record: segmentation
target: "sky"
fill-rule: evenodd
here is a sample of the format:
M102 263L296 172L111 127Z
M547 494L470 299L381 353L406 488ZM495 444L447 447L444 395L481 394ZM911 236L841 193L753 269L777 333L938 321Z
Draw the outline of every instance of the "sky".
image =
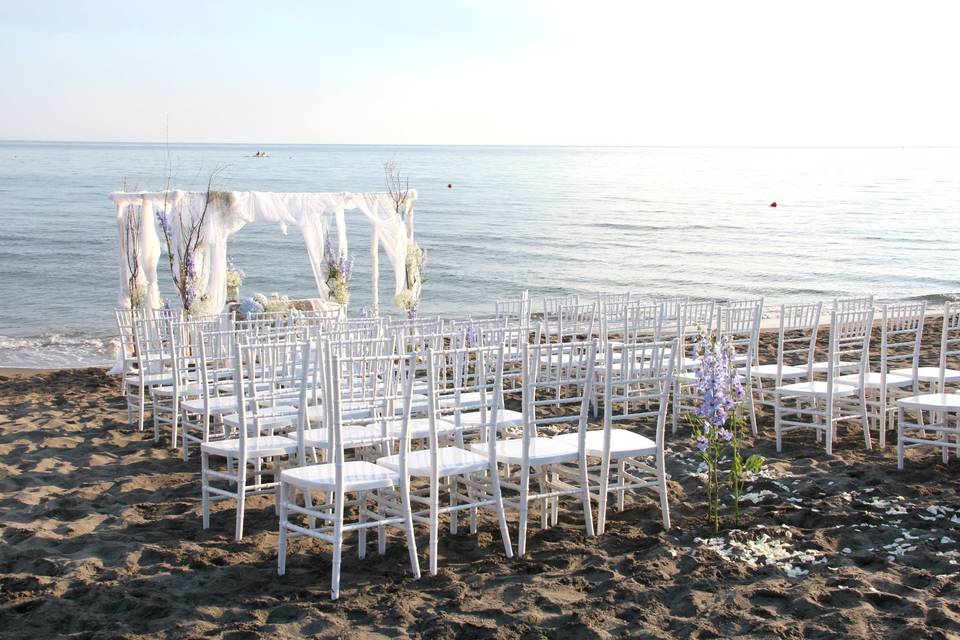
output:
M697 2L509 1L309 1L88 1L1 0L0 5L0 139L205 142L395 144L494 144L704 146L809 146L960 145L959 3L914 1Z

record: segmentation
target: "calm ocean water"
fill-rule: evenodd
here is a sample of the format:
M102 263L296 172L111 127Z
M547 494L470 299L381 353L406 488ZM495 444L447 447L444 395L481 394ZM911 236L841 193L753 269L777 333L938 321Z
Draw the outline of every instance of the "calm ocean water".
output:
M960 291L960 148L857 149L458 147L170 145L174 184L182 189L203 189L211 169L224 168L217 185L222 189L292 191L383 191L383 162L396 160L419 193L416 215L418 241L430 251L422 313L482 314L492 312L493 300L529 288L531 296L600 290L721 297L765 295L770 303L872 292L882 298L928 296L934 299ZM161 189L167 152L164 144L0 143L0 366L66 366L109 363L117 273L115 216L107 194L127 183L129 189ZM285 237L275 225L250 225L234 237L229 254L248 275L242 291L309 296L316 290L297 228L291 228ZM369 232L363 217L348 214L349 237L357 260L351 307L369 306ZM248 157L259 148L270 152L268 160ZM382 281L387 279L387 261L381 257Z

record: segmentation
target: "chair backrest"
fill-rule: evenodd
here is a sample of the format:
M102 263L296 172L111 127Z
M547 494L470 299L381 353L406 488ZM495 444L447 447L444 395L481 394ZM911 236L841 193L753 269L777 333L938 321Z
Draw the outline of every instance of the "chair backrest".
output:
M664 329L671 329L675 334L679 332L680 313L682 306L690 300L689 296L658 296L654 300L662 305L662 316L664 325Z
M289 341L264 343L238 333L235 344L234 394L237 400L239 441L239 464L244 464L249 440L263 436L265 431L296 431L300 436L299 442L302 460L303 444L302 435L305 423L309 380L308 367L301 365L310 361L312 344L308 341L300 342ZM279 411L288 420L282 423L276 422Z
M783 304L780 309L777 350L777 369L775 386L782 384L782 372L784 365L806 367L806 378L810 379L812 375L812 368L815 358L816 344L823 304L817 301L816 303Z
M173 320L145 315L134 320L134 334L139 373L154 374L161 373L168 369L171 364L171 355L173 336Z
M687 300L678 306L677 329L678 347L677 356L682 359L687 353L692 357L696 357L697 339L701 333L708 335L714 330L716 318L716 304L712 301L699 301Z
M493 345L437 350L429 349L420 356L427 364L428 415L430 419L431 439L430 447L436 446L436 420L441 413L438 401L441 393L451 404L445 410L444 419L452 422L461 430L461 413L479 411L480 423L488 425L488 432L480 434L483 440L496 437L496 418L504 408L503 389L503 345Z
M906 302L881 305L881 314L880 376L882 385L886 385L886 373L893 368L912 368L913 372L912 378L916 380L926 308L926 301Z
M336 465L337 481L342 482L342 466L344 459L342 428L350 424L378 422L383 418L393 418L399 415L408 416L411 410L413 376L410 367L417 354L403 355L391 354L362 357L343 357L330 350L328 341L320 341L325 353L319 359L322 366L323 380L321 385L323 389L323 424L328 430L329 459ZM353 417L361 406L369 408L369 415Z
M838 312L853 311L860 311L874 308L874 295L865 296L840 298L835 298L833 304L833 309Z
M235 351L238 336L248 336L242 332L230 331L201 331L194 334L194 350L198 352L200 361L199 375L201 398L204 403L205 411L209 411L210 399L225 395L232 395L234 391L233 387L229 385L225 386L218 384L221 380L232 380L236 373L235 369L237 360Z
M839 371L841 362L856 362L859 379L859 386L862 387L864 377L869 368L869 349L874 311L870 308L861 310L831 311L830 338L827 372L828 389L832 389L836 375Z
M545 340L555 339L559 342L566 340L589 340L598 335L599 331L597 316L597 302L580 305L561 305L555 313L544 317L543 322Z
M523 412L523 436L526 441L539 435L540 426L567 423L576 423L583 437L586 427L588 406L594 392L595 376L594 371L598 342L590 340L563 343L547 342L524 345ZM548 413L542 415L540 408L553 407ZM523 446L525 459L528 455L528 441Z
M631 344L606 344L603 370L604 426L604 450L606 455L610 447L610 431L614 422L626 420L633 421L656 417L656 440L658 455L662 457L666 416L672 386L677 339L665 341L638 342Z
M960 358L960 303L954 302L945 304L943 314L943 321L941 337L939 366L940 370L939 377L939 389L944 389L944 380L946 368L951 368L950 359Z
M134 328L136 320L144 317L144 311L139 308L134 309L124 308L115 308L115 315L118 331L121 349L125 359L131 359L135 358L136 352L136 339L134 333Z
M619 333L619 340L624 343L629 344L659 340L663 329L663 306L661 302L629 301L624 307L621 316L608 324L606 333L603 337L607 339Z
M560 296L545 296L543 299L543 313L544 319L552 315L558 313L561 307L570 306L578 306L580 303L578 294L571 294Z
M496 318L510 322L516 322L522 324L529 324L531 311L528 291L524 290L517 299L499 300L495 301L495 314Z
M720 337L726 337L734 351L734 358L737 363L744 365L748 376L756 358L762 319L763 302L762 298L757 300L730 302L721 306L717 315L717 332Z

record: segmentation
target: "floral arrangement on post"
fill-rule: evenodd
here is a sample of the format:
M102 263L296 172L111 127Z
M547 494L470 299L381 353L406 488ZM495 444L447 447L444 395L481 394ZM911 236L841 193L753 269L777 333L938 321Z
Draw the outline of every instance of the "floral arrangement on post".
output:
M732 364L734 350L728 339L700 334L697 344L698 363L695 375L697 388L703 400L696 410L696 415L690 417L696 447L706 467L708 523L712 525L715 531L719 530L719 515L722 472L719 465L726 460L726 454L730 452L730 468L727 474L734 498L735 519L739 522L739 509L744 477L747 472L759 473L763 464L763 458L755 453L744 459L741 454L742 436L746 421L743 416L741 403L744 393L739 374Z
M139 281L139 241L141 230L141 215L133 205L128 205L125 221L125 240L127 249L126 256L129 275L128 284L129 301L131 309L138 309L144 306L146 298L146 291Z
M176 290L180 296L182 307L188 316L195 316L210 313L208 296L199 292L206 280L198 270L198 256L204 240L205 221L211 210L228 211L233 207L233 195L229 192L217 191L213 189L213 183L220 170L216 170L209 175L204 205L198 217L185 220L182 205L178 202L173 221L167 214L168 204L166 197L162 208L156 212L157 221L165 240L169 266ZM180 242L175 251L173 244L173 223L178 225Z
M228 269L226 273L226 279L227 301L232 302L238 302L240 288L245 277L245 274L242 270L235 268L231 257L228 260Z
M330 298L343 307L347 306L349 302L349 282L352 277L353 257L342 250L335 252L330 238L327 238L324 257L326 262L327 274L326 283L330 290Z
M412 319L416 317L424 280L423 276L427 260L427 252L414 242L410 242L407 247L406 262L406 286L395 298L394 302L400 308L406 311L408 318Z

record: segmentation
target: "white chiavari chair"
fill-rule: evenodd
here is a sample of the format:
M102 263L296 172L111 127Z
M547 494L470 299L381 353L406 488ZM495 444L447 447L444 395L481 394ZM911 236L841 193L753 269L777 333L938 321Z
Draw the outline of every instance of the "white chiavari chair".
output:
M320 359L322 366L323 406L327 416L323 422L328 434L324 439L328 444L327 462L285 470L280 474L278 574L285 575L289 537L308 536L332 544L331 599L338 600L340 592L340 572L344 534L356 531L359 539L358 554L363 559L366 554L366 531L376 528L378 535L378 549L380 556L386 552L385 527L395 527L404 531L412 572L417 579L420 575L409 496L410 490L405 456L397 472L363 459L348 460L343 431L342 400L350 395L350 389L340 388L344 382L351 386L358 370L366 370L372 366L378 370L390 392L407 401L402 415L409 416L412 377L405 374L404 369L410 367L411 356L388 355L376 357L374 365L369 358L341 357L326 347ZM357 522L346 522L347 507L356 507ZM302 428L298 433L302 464L306 445ZM313 495L321 496L319 503L314 503ZM304 497L302 506L297 499L298 494Z
M524 290L517 299L501 300L495 301L495 315L496 319L510 323L516 323L525 326L530 324L530 317L531 313L530 302L528 291Z
M136 339L134 333L134 326L137 319L144 317L144 309L115 308L115 317L118 330L119 345L122 368L121 387L124 391L124 395L127 402L128 422L132 422L131 391L127 384L127 376L135 372L138 364L136 349Z
M898 468L903 470L906 449L930 446L940 448L943 463L949 462L949 450L954 448L955 456L960 457L960 392L948 393L946 387L952 381L960 380L960 372L949 368L950 364L960 358L960 304L947 304L944 310L943 327L937 380L929 380L929 371L923 373L923 377L918 377L918 382L929 383L933 391L897 399L897 431L898 435L897 452Z
M960 347L960 303L946 303L943 311L941 336L938 366L918 366L914 372L913 366L892 369L891 373L902 375L914 375L919 383L923 383L930 386L933 392L944 391L947 385L960 383L960 369L950 367L946 355Z
M225 438L228 434L223 424L223 417L239 412L233 381L235 374L237 337L242 336L248 340L256 337L255 333L230 330L206 330L201 326L193 334L194 348L198 356L199 393L197 397L186 399L180 402L181 455L184 460L188 459L191 444L199 445L212 439Z
M879 369L871 368L863 377L868 415L877 427L880 447L885 447L887 428L893 428L896 409L895 398L919 394L917 374L926 303L921 301L881 305L881 337ZM856 373L837 377L838 382L860 383ZM909 363L910 374L892 372L896 365Z
M585 444L588 406L593 393L596 341L583 341L566 343L544 343L524 345L523 424L520 436L496 440L496 458L503 471L501 486L511 491L512 495L504 498L504 505L519 511L518 555L525 555L529 511L531 503L540 505L542 527L550 526L548 509L552 507L552 522L557 522L558 498L563 497L577 498L581 503L587 535L592 536L594 532L589 490ZM546 436L546 429L554 430L564 423L576 426L579 437L576 445ZM482 453L489 449L488 442L471 444L471 451ZM537 482L538 491L531 491L531 479ZM547 406L553 408L546 414L540 413Z
M869 366L869 347L873 316L873 309L856 311L831 312L826 381L812 380L775 387L773 391L775 411L775 427L777 451L782 450L782 433L798 429L811 429L817 432L817 440L825 436L827 454L832 456L832 449L836 436L836 426L840 421L858 420L863 425L866 448L871 446L863 380ZM845 383L837 381L841 362L858 362L858 382ZM795 406L788 406L784 400L795 400Z
M607 343L604 360L603 395L604 416L602 429L587 431L584 441L586 454L600 462L588 468L592 484L597 488L594 498L598 502L597 535L604 534L608 495L616 493L618 511L623 511L625 492L652 489L659 495L663 527L670 528L669 505L664 454L666 413L671 390L676 340L619 344ZM613 427L616 421L650 420L654 422L654 440L631 430ZM577 446L579 433L569 433L553 438ZM614 351L620 351L620 358L613 357Z
M238 410L236 421L237 437L200 443L201 458L202 522L204 530L210 527L210 507L213 502L232 499L235 503L235 541L242 540L246 500L247 496L275 492L281 470L280 457L294 458L299 450L297 440L287 437L286 433L304 423L309 381L308 370L297 365L310 359L310 343L289 341L265 343L239 335L234 349L235 357L234 393ZM277 407L290 408L295 410L282 422L277 420ZM213 469L210 463L224 461L225 470ZM264 474L273 475L273 481L266 482Z
M757 382L755 389L757 397L755 401L764 406L773 406L765 397L764 381L769 381L774 388L784 385L784 381L793 383L812 379L812 369L822 308L822 302L810 303L786 304L780 306L776 359L775 363L761 363L751 368L750 374Z
M146 315L134 320L134 333L137 362L136 373L126 375L126 383L128 390L128 412L137 411L138 430L142 431L144 427L146 404L148 396L152 406L154 402L153 388L173 384L173 375L171 368L172 320ZM155 441L160 435L155 431Z
M415 426L409 416L404 415L398 453L378 459L377 464L399 473L405 466L408 476L427 482L424 491L412 491L408 499L419 508L413 514L413 520L429 527L429 569L432 576L437 573L437 552L440 514L449 514L451 533L457 534L459 511L470 511L470 533L477 531L477 510L484 508L494 511L498 517L502 540L507 556L513 557L499 482L495 447L497 414L501 404L495 400L502 392L503 347L468 347L436 351L431 349L419 356L428 362L428 408L426 424ZM458 420L461 410L459 403L461 392L476 392L481 394L480 413L486 413L489 403L491 416L486 421L485 452L465 449L461 438L451 443L451 425L459 436L462 432ZM468 370L472 373L467 379L476 382L458 387L453 417L440 415L439 395L444 377L458 379ZM411 449L412 439L425 440L425 446L416 450Z

